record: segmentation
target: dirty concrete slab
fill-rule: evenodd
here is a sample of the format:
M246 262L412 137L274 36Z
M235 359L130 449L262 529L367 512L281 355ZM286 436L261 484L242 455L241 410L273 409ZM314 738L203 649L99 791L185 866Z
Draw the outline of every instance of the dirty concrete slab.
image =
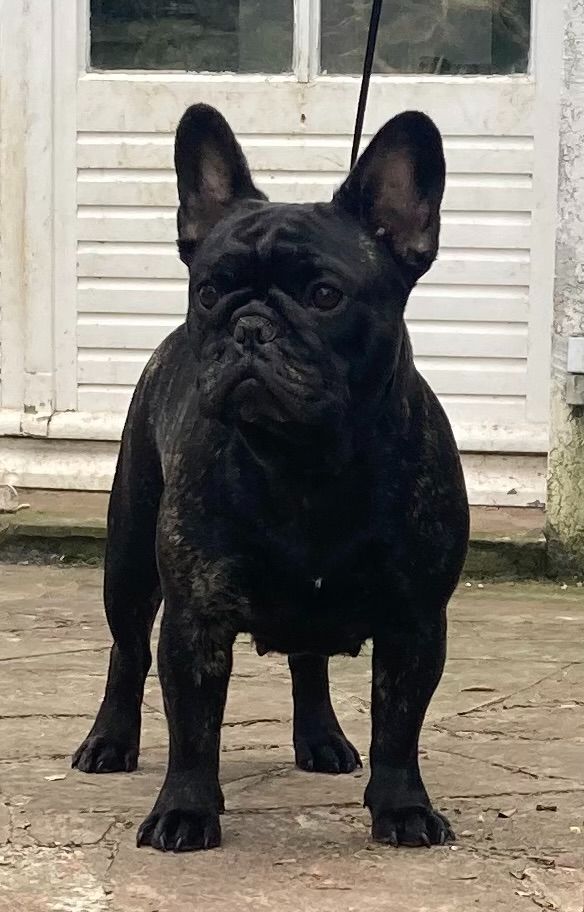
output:
M281 656L257 657L245 639L238 643L222 745L222 778L227 806L223 848L209 853L168 856L135 847L135 828L150 809L165 772L167 736L158 682L154 672L147 680L140 769L133 775L86 776L69 768L69 756L89 727L104 689L108 638L101 605L101 575L93 569L0 566L0 912L174 912L178 907L224 912L245 909L322 912L368 908L390 912L519 912L536 908L584 912L584 592L575 586L502 585L460 588L451 609L449 662L422 736L422 766L437 806L449 815L459 835L456 847L394 851L368 842L368 814L361 805L368 769L343 777L312 776L294 769L291 745L291 700L287 661ZM346 732L366 759L369 733L370 649L357 659L335 658L331 672L333 698Z

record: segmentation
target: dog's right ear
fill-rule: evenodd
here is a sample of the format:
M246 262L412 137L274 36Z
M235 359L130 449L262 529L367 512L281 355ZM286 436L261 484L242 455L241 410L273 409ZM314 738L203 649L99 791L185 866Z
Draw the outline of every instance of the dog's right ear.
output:
M266 199L265 195L254 186L246 159L227 121L216 109L204 104L197 104L188 108L181 119L176 132L174 157L178 188L179 206L177 214L178 246L180 257L188 267L192 261L196 246L238 201L245 199Z

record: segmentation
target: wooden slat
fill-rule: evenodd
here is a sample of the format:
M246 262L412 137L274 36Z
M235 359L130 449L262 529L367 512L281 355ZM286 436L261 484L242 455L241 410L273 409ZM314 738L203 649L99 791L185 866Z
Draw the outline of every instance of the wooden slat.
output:
M81 245L78 254L78 276L86 277L124 278L129 277L141 278L180 279L184 277L184 266L177 256L172 244L120 245L106 243L99 245ZM529 263L525 257L515 257L510 252L508 258L496 254L483 257L477 252L469 251L459 257L455 249L444 251L430 271L426 280L434 284L455 283L476 285L489 284L517 285L524 286L529 282Z
M473 396L461 394L456 396L442 395L440 399L452 424L462 424L469 425L476 424L478 415L484 424L495 426L503 424L514 426L520 425L525 417L525 398L521 396L498 396L492 397L486 396Z
M80 351L78 363L78 377L80 383L104 386L135 385L139 378L149 357L148 353L141 354L137 357L131 358L129 352L124 352L122 356L119 351L111 352L108 356L98 355L93 352Z
M128 409L133 392L133 386L123 387L124 386L107 388L97 386L87 387L80 384L78 392L78 407L80 411L94 413L118 413L125 414Z
M136 382L149 356L150 350L156 347L169 333L173 327L166 325L145 325L134 322L124 325L122 320L107 325L98 320L81 324L78 329L78 342L80 350L78 371L80 382L111 384L132 384ZM498 359L524 359L527 354L527 340L525 332L511 331L509 327L501 326L488 332L478 331L470 325L450 334L413 323L410 328L416 357L488 358L496 350Z
M495 426L505 423L513 427L519 426L524 419L525 409L525 399L521 397L496 397L490 400L486 397L458 397L453 401L447 396L439 396L451 422L463 426L476 423L478 414L483 418L485 424ZM79 406L82 411L94 414L113 413L123 415L127 412L133 390L133 386L124 386L104 388L100 387L81 385L78 390Z
M478 359L471 365L465 358L455 359L439 357L433 358L417 358L417 367L428 381L433 390L438 394L460 395L462 391L466 395L522 396L526 394L526 364L523 360L515 362L488 358Z
M348 170L351 145L351 136L312 137L276 135L263 138L244 135L239 137L252 171L338 171L341 175ZM77 151L78 167L82 169L150 169L173 170L174 135L170 134L157 134L136 135L120 133L107 134L87 133L78 136ZM531 174L533 166L533 143L531 139L512 140L507 137L494 137L487 141L482 137L467 137L463 139L449 140L446 136L445 141L447 172L502 174ZM366 137L361 149L365 148L371 137Z
M529 282L529 262L522 259L510 260L499 259L495 256L491 259L481 259L470 254L462 259L453 259L457 254L456 250L445 250L422 281L434 284L454 284L487 285L526 286Z
M127 320L115 318L110 319L88 316L80 318L77 330L77 339L79 348L123 350L139 350L144 352L144 363L148 356L173 329L183 320L179 317L167 317L153 318L147 321L138 319ZM105 372L101 378L91 382L108 382ZM107 366L107 352L106 359L103 363ZM116 357L113 350L111 357Z
M523 396L525 392L526 366L523 360L514 360L479 358L472 362L467 358L451 358L446 361L443 355L435 358L418 357L415 362L436 393L460 396L463 389L465 395L496 396ZM79 359L79 379L81 383L103 386L135 385L148 358L148 353L125 353L120 351L120 336L114 337L110 327L101 327L93 334L91 342L109 347L116 341L118 348L110 353L96 353L92 350L82 352ZM157 344L168 334L159 330L157 337L153 328L142 327L143 332L138 332L127 344L149 348L148 339ZM82 344L87 337L84 331L81 335Z
M514 327L503 324L447 324L410 321L409 326L415 357L437 356L452 357L489 358L495 353L498 359L510 358L519 359L527 357L527 327Z
M78 186L78 204L92 206L138 206L177 207L176 181L171 172L125 172L107 171L103 172L83 171L80 175ZM464 181L453 175L447 185L443 206L444 210L499 212L529 212L532 204L532 192L529 180L511 176L470 176ZM273 201L301 203L306 202L329 201L340 182L337 175L301 173L293 180L283 173L257 180L257 184Z
M489 322L527 323L529 310L529 297L527 288L515 287L463 286L445 284L441 286L429 282L414 289L407 306L406 315L409 321L422 320L435 320L463 322Z
M414 290L408 304L407 315L410 320L479 321L502 321L522 323L528 320L528 291L522 287L490 288L486 286L465 286L447 285L439 286L429 283ZM80 279L78 289L78 309L80 313L127 314L173 314L180 315L186 313L188 284L186 280L132 280Z
M195 102L213 100L237 133L245 133L252 122L271 134L351 134L360 85L357 78L322 79L311 85L298 83L293 78L239 77L203 77L158 73L145 74L90 74L80 79L78 89L79 131L172 133L185 109ZM388 119L401 111L419 108L422 97L424 108L445 134L524 136L533 136L533 115L534 83L526 77L480 79L411 77L395 78L372 81L365 127L366 133L373 133Z
M149 208L145 207L79 207L78 238L82 241L151 242L174 242L176 235L176 210L172 207ZM505 218L505 214L489 219L485 213L476 213L462 220L456 220L457 215L446 215L441 232L441 247L471 246L478 248L528 248L530 241L530 221L528 216L514 215Z
M100 280L81 279L78 284L78 312L83 313L128 314L182 314L186 312L187 304L188 282L185 277L183 280L162 281ZM186 267L183 274L186 276Z

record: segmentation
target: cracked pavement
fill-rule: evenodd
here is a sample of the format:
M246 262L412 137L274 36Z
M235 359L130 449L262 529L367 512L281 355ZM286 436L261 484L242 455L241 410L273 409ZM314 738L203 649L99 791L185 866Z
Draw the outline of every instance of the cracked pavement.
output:
M431 707L422 738L422 763L429 792L457 829L458 841L454 847L397 851L368 842L368 816L361 804L368 769L340 778L308 774L295 770L291 746L291 695L285 658L257 656L246 641L238 642L222 745L222 779L228 811L223 820L224 847L213 852L173 856L135 847L135 828L150 810L165 772L167 734L159 686L154 672L147 678L140 766L137 773L90 776L69 769L69 756L88 730L103 693L109 637L101 605L101 574L93 569L3 565L0 574L0 912L172 912L180 907L223 912L266 909L281 912L348 912L365 908L381 912L492 912L543 909L584 912L584 591L550 584L502 584L460 589L451 605L449 658L444 678ZM369 735L370 650L355 659L335 658L331 671L333 699L346 733L366 757Z

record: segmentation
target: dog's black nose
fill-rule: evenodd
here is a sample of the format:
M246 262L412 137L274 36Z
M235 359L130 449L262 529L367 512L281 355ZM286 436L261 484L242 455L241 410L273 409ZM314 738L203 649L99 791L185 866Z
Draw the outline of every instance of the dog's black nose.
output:
M239 318L232 333L237 344L244 346L257 344L262 345L273 341L277 335L277 329L275 325L264 316L256 315L247 315Z

